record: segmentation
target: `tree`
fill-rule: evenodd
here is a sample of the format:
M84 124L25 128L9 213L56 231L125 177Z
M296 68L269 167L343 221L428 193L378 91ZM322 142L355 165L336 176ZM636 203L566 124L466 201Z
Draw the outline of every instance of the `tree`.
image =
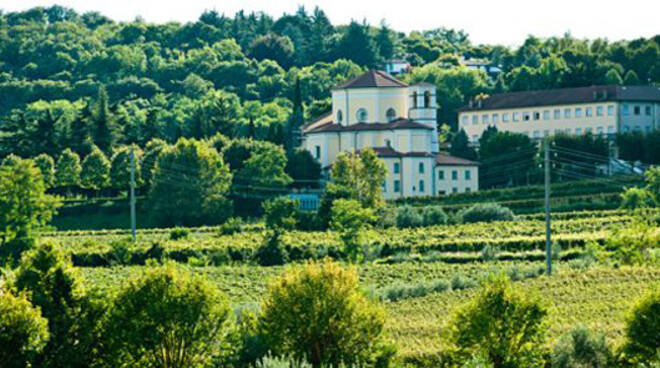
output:
M6 368L24 368L30 366L36 355L40 353L48 339L48 332L46 319L42 317L39 308L33 307L27 299L25 295L15 296L5 290L0 290L0 335L0 360Z
M364 237L364 231L370 227L370 223L376 220L372 208L363 208L359 202L355 200L339 199L333 202L331 213L331 221L330 225L331 229L340 233L342 241L344 244L344 252L351 261L359 261L363 260L367 250Z
M146 145L144 151L141 168L142 179L146 185L150 185L152 180L152 173L156 163L161 153L167 146L167 144L164 140L155 138L149 141Z
M82 169L80 174L82 187L98 191L99 189L106 188L109 184L110 162L102 151L98 147L94 146L91 153L85 157L82 163Z
M623 85L623 79L622 79L620 74L619 73L616 69L612 68L606 73L605 78L605 83L609 85Z
M87 296L81 282L70 261L60 249L48 242L26 253L22 258L16 273L14 285L17 290L27 293L29 301L41 310L44 318L46 318L50 337L44 349L35 359L35 366L44 367L76 367L83 368L91 366L95 357L93 349L99 346L97 333L100 320L104 312L98 305L94 305Z
M105 87L101 86L98 90L97 98L91 111L91 117L92 137L95 144L104 152L111 152L117 139L117 129L114 115L111 112L108 105L108 96Z
M342 58L351 60L362 66L373 67L377 61L377 51L376 46L369 32L368 25L365 23L361 24L355 21L351 21L336 50L335 49L336 58Z
M634 70L628 70L625 74L623 81L623 84L627 86L632 86L639 85L641 84L640 80L638 76L635 72Z
M230 312L226 298L212 285L202 278L184 273L171 264L151 269L143 276L126 284L116 297L110 310L105 337L110 349L107 359L115 366L146 366L160 368L208 367L212 356L223 342L227 322Z
M274 61L287 70L292 64L294 52L294 46L290 38L286 36L280 36L270 33L255 39L250 46L249 53L250 56L260 61L265 59L269 59Z
M110 182L112 187L118 190L128 190L130 185L131 171L131 167L135 166L135 171L134 175L137 186L141 185L142 181L140 159L142 156L142 151L135 144L130 146L124 146L116 150L112 156L110 170ZM131 163L131 154L133 154L133 163Z
M175 145L166 147L159 156L152 173L152 181L149 195L152 205L153 212L162 225L198 225L204 223L219 223L232 215L231 203L225 196L229 189L232 177L227 166L218 152L205 143L191 139L180 138Z
M359 201L361 206L366 208L379 209L384 205L384 200L382 192L382 184L387 173L387 169L383 161L377 157L376 153L371 148L366 148L357 153L340 153L332 167L331 172L331 178L333 182L328 185L328 189L337 186L344 188L349 194L349 198Z
M62 187L67 191L71 191L71 188L80 184L80 174L82 170L79 156L69 148L67 148L61 153L56 166L56 182L58 187Z
M326 261L319 264L311 263L287 270L282 276L272 283L263 305L262 327L269 346L273 352L279 355L291 355L294 359L308 361L314 367L347 365L365 365L383 357L384 345L382 333L384 328L385 314L383 309L369 300L361 291L358 281L357 273L352 269L344 269L336 263Z
M611 357L611 353L603 335L596 335L590 330L585 327L580 326L570 331L567 335L563 336L555 346L552 356L552 368L607 368Z
M526 295L514 289L509 280L504 276L496 276L491 278L480 293L468 304L457 311L452 319L449 332L449 340L452 345L452 349L460 361L476 355L487 357L488 361L493 364L493 368L542 366L545 340L545 329L544 320L548 312L539 299L533 295Z
M491 137L486 140L482 140L479 149L479 159L481 164L480 168L479 183L480 188L488 188L496 186L501 186L520 185L524 183L528 183L532 175L539 171L536 165L537 145L527 135L508 132L497 132L489 136Z
M41 154L36 156L33 160L40 172L46 188L49 188L53 186L55 182L55 163L52 157L46 154Z
M270 233L266 235L265 243L256 251L256 257L260 265L265 266L280 265L284 264L288 261L289 257L288 253L281 241L281 235L287 231L294 230L297 224L298 202L284 197L278 197L263 203L263 209L266 226Z
M473 147L470 144L469 139L465 131L462 129L456 133L452 136L451 143L449 151L452 156L464 158L470 160L476 160L477 154Z
M375 43L378 49L378 52L381 60L388 60L392 58L394 54L394 42L391 35L392 31L387 25L383 20L375 38Z
M285 171L293 180L292 186L298 188L317 188L319 185L319 181L321 178L321 165L312 155L308 150L303 149L299 149L288 155Z
M15 261L19 261L21 252L31 245L30 239L32 238L34 230L47 224L53 215L59 204L56 198L45 194L45 187L39 171L30 160L22 160L14 165L0 167L0 261L10 257Z
M637 209L653 207L656 203L654 196L649 190L645 188L631 187L632 188L627 188L624 192L620 194L621 200L620 208L633 210Z
M624 360L633 363L643 363L658 362L658 357L657 353L660 348L660 290L657 288L653 288L638 300L633 308L632 312L627 319L625 330L626 341L623 347Z
M304 115L300 85L300 81L297 77L294 86L293 111L287 124L287 141L286 148L288 153L295 151L299 146L302 132L301 130L304 123Z

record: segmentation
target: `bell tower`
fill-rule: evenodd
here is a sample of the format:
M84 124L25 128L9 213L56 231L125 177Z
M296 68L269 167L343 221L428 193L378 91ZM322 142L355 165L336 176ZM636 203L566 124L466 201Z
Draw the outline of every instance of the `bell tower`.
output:
M408 119L412 121L428 125L429 127L433 128L433 134L431 146L431 149L433 153L439 152L439 147L437 125L437 114L436 87L432 84L424 82L412 85L408 88L409 92L408 103Z

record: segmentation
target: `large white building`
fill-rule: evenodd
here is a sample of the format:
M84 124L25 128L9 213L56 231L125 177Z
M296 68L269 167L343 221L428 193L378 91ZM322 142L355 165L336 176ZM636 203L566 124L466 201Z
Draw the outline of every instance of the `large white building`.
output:
M439 153L436 115L435 86L427 83L409 85L398 80L384 72L372 70L332 89L332 112L304 126L303 131L304 147L326 168L330 167L340 152L353 152L368 147L373 149L386 163L388 170L387 178L383 185L384 194L387 199L414 196L435 195L454 192L474 191L478 189L478 165L474 162Z
M459 129L464 129L471 141L476 142L485 130L492 125L499 130L525 134L533 138L539 138L560 133L576 135L590 133L596 135L611 135L621 132L649 132L654 129L660 129L660 88L648 86L617 86L611 85L536 91L495 94L472 102L459 110Z

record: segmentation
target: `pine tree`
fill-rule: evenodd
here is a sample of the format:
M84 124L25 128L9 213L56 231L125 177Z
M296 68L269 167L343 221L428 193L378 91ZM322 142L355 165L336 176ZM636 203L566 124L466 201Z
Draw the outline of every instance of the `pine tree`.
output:
M300 138L302 126L304 123L304 113L300 85L300 81L297 77L294 88L293 105L293 111L288 123L286 137L287 141L286 148L289 153L293 152L300 144Z
M380 58L384 61L392 58L394 54L394 43L391 35L391 31L384 21L383 21L376 37L375 41L378 48Z
M475 150L469 144L469 139L465 131L462 129L452 137L450 149L449 151L451 155L463 158L470 160L474 160L477 158L477 154Z
M98 91L98 96L92 111L92 120L94 124L92 125L94 143L104 152L110 152L114 146L117 140L117 130L115 118L110 110L109 106L107 93L105 87L101 86Z

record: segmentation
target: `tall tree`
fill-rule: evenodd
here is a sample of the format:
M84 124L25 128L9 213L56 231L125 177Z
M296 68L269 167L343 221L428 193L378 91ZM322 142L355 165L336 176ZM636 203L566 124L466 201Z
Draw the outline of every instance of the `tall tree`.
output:
M106 188L109 184L110 162L105 155L99 148L95 146L90 154L86 156L82 163L81 178L81 186L84 188L90 189L98 191L99 189Z
M94 143L104 152L110 152L114 146L117 140L117 136L118 132L114 116L110 110L109 105L107 92L104 86L100 86L98 90L97 98L92 109L91 119L93 123L92 127Z
M392 31L387 25L383 20L379 29L375 39L376 46L377 46L380 58L384 61L392 58L394 54L394 42L392 38Z
M57 186L63 188L68 192L75 186L80 185L80 174L82 169L79 156L69 148L67 148L61 153L56 166L56 180Z

